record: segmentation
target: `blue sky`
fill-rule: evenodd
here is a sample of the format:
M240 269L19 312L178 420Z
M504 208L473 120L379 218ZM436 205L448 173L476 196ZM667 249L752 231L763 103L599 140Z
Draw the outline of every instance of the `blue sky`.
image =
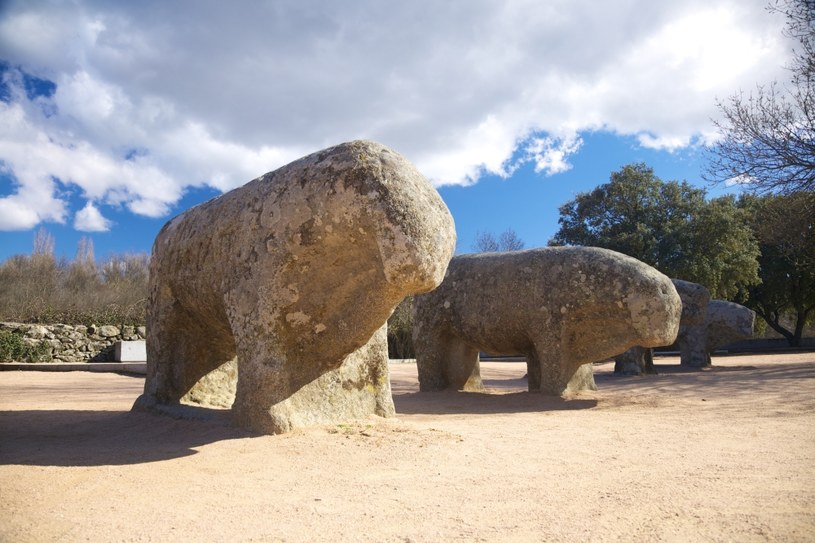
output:
M72 258L80 236L92 238L98 259L112 253L148 251L159 228L173 215L315 150L355 138L375 139L405 154L437 187L456 219L460 252L471 251L477 232L514 229L529 247L544 245L557 229L557 208L567 200L608 180L610 173L631 162L647 162L660 178L702 184L703 144L715 141L715 101L765 81L785 79L790 43L781 35L784 19L768 14L760 0L610 0L410 1L397 4L367 0L340 3L323 0L224 3L212 0L167 2L12 1L0 6L0 259L30 251L34 232L43 225L55 238L57 254Z

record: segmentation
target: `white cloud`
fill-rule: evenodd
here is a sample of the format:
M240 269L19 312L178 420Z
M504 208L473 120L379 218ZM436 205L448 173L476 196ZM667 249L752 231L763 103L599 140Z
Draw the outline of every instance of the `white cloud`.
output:
M377 0L251 3L232 4L211 0L166 3L158 1L112 3L82 0L66 3L10 2L0 23L0 49L10 64L57 84L56 94L33 103L26 98L19 75L6 77L14 92L10 103L0 103L0 159L16 178L15 192L0 199L0 229L25 228L42 220L65 221L66 205L60 182L89 201L126 206L135 213L154 217L166 214L189 186L207 185L225 191L313 150L355 138L376 139L404 153L437 184L472 184L485 173L508 177L521 162L531 159L540 173L551 176L568 169L570 157L580 151L580 132L600 129L635 136L643 147L676 150L714 137L709 118L716 116L715 100L761 81L787 76L782 67L789 48L781 35L783 19L766 13L763 0L614 0L499 1L382 3Z
M661 149L671 151L675 151L689 146L692 138L684 136L678 136L666 135L656 136L646 133L640 133L637 137L639 143L642 147L652 149Z
M528 144L527 149L528 158L535 162L535 172L544 172L548 176L567 171L572 168L568 161L568 157L579 150L583 142L581 138L575 134L571 134L562 138L543 137L545 138L537 137L531 138Z
M729 179L725 181L725 185L729 187L735 186L746 185L750 184L755 183L755 179L753 177L746 175L739 175Z
M112 222L104 217L98 209L92 202L88 202L85 207L76 213L74 221L74 229L86 232L104 232L109 230L112 226Z

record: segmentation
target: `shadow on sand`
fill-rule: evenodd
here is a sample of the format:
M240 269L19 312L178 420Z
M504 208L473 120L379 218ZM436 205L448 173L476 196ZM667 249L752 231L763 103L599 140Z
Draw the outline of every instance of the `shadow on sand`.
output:
M521 413L589 409L598 405L595 399L569 399L532 392L489 393L450 391L441 391L437 392L417 392L393 395L397 414L426 414L441 415L464 414L484 414Z
M110 411L35 410L37 411L0 411L0 465L76 466L124 465L155 462L188 456L196 453L196 447L219 441L251 437L255 434L230 426L227 412L210 411L208 416L194 417L198 420L181 420L149 413Z

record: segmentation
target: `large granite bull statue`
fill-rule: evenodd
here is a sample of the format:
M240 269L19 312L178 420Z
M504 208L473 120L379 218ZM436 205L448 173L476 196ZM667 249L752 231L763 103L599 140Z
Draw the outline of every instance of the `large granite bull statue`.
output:
M144 392L133 409L172 410L205 375L237 356L238 378L232 409L235 423L263 433L276 433L311 424L324 424L376 414L389 417L394 412L388 376L385 323L395 306L408 294L428 291L440 284L455 247L454 222L442 199L422 175L402 156L374 142L356 141L314 153L188 211L168 222L156 238L151 261L147 343L148 367Z

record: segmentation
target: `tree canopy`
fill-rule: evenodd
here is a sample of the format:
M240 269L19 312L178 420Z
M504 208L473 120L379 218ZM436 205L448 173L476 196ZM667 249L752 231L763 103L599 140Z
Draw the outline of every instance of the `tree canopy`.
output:
M747 222L746 212L738 207L734 198L727 196L707 201L704 189L692 187L686 182L662 182L648 165L640 163L626 166L610 175L610 181L589 192L579 194L560 208L559 228L549 245L578 245L603 247L627 254L655 267L670 277L696 282L705 285L714 297L732 299L759 281L757 271L758 245Z
M738 204L749 213L751 225L760 244L759 273L762 283L750 287L748 296L744 303L758 314L777 332L784 336L792 346L799 346L805 324L815 321L815 211L815 194L803 192L789 195L744 196Z

